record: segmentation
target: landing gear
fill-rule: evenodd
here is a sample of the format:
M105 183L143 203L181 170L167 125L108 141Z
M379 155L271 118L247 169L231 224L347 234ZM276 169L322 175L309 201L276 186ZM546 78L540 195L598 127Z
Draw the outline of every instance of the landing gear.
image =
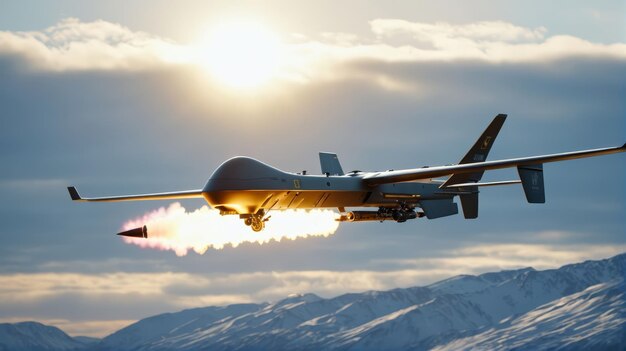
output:
M251 217L251 225L250 225L253 231L258 232L262 231L265 227L265 221L261 218L263 217L259 216L255 215L256 216Z
M244 215L246 216L245 218L241 217L244 219L244 223L246 226L250 226L253 231L258 232L262 231L265 227L265 223L269 218L270 217L264 218L264 214L265 213L261 212L256 214Z

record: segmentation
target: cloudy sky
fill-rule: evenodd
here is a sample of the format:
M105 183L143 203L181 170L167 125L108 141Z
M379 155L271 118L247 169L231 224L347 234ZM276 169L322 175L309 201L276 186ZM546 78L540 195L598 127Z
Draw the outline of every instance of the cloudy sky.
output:
M344 223L331 235L207 249L203 254L132 246L113 234L129 221L161 208L192 212L205 205L201 200L93 204L71 202L64 187L75 184L86 196L165 191L201 188L221 161L240 154L255 157L284 170L319 172L317 151L337 151L345 169L380 170L456 163L497 113L510 114L491 153L493 159L620 145L626 137L626 9L623 1L526 1L492 2L483 1L404 1L368 4L353 1L269 2L142 1L128 2L35 1L1 2L0 20L0 321L36 320L59 326L73 335L102 336L148 315L207 305L276 300L292 293L313 292L328 298L345 292L423 285L452 275L531 266L542 270L577 261L609 257L626 251L625 154L545 165L546 205L527 204L520 186L482 189L479 220L466 221L460 216L403 223ZM515 170L487 172L485 181L516 179ZM226 226L219 234L232 234Z

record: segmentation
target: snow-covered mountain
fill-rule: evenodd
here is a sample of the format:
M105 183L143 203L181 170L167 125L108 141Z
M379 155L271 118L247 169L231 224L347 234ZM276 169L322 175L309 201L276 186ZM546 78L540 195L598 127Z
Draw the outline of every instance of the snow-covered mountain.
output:
M76 350L82 350L86 344L78 340L72 338L56 327L48 326L35 322L23 322L14 324L6 323L0 324L0 350L5 351L48 351L53 350L57 351Z
M87 349L100 351L119 350L339 350L503 349L610 349L625 350L626 344L626 253L612 258L569 265L557 269L538 271L531 268L482 274L477 276L466 275L458 276L423 287L347 294L327 299L312 294L294 295L273 303L232 305L223 307L206 307L159 315L141 320L110 335Z
M626 281L618 280L592 286L582 291L548 303L517 317L506 319L494 327L470 337L458 339L435 348L435 350L507 350L511 349L590 350L626 350Z
M237 305L203 308L161 315L142 320L103 339L99 346L101 350L257 350L261 349L316 350L393 350L445 348L541 348L545 339L545 348L553 348L566 338L571 347L620 345L626 332L624 284L623 280L626 275L626 253L609 259L579 263L551 270L537 271L531 268L478 275L457 276L428 286L350 294L324 299L312 294L292 296L274 303ZM538 336L536 327L545 330L545 336ZM563 321L568 321L568 329L564 332Z

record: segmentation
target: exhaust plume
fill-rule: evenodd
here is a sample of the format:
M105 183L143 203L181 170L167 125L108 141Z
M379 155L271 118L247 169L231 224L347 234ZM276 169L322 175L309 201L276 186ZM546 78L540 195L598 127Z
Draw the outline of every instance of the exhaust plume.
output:
M258 232L254 232L237 216L231 215L221 216L218 210L214 210L204 206L190 213L179 203L173 203L167 208L163 207L145 214L144 216L127 221L121 229L124 231L146 225L148 229L148 238L122 237L126 243L133 244L146 248L153 248L161 250L172 250L179 256L185 256L190 249L199 254L206 252L208 248L221 249L228 245L235 247L244 242L258 243L263 244L273 240L304 238L310 236L322 236L326 237L335 233L339 226L334 210L297 210L275 211L270 212L271 218L266 224L265 230Z

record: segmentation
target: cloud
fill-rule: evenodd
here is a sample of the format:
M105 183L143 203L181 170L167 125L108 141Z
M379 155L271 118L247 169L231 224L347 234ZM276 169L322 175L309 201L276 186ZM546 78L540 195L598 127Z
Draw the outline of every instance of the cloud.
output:
M175 61L178 56L184 52L184 48L165 39L139 31L133 31L121 25L101 20L90 22L82 22L75 18L68 18L42 31L20 32L0 31L0 55L17 56L26 60L32 68L48 71L114 70L141 70L152 69L158 66Z
M520 67L550 65L560 61L587 59L626 61L626 43L603 44L595 43L570 35L547 36L547 29L543 27L531 29L500 21L492 22L478 22L460 25L445 23L423 23L392 19L377 19L370 22L371 31L375 35L374 39L353 37L344 33L325 33L319 41L310 39L288 46L291 54L289 76L303 82L324 81L342 79L358 79L390 91L422 96L438 86L438 82L419 82L415 74L421 74L433 65L470 66L470 71L483 64L487 69L499 69L510 70L514 67ZM443 76L436 74L438 79L455 76L451 74ZM471 88L466 92L471 94Z
M527 28L501 21L487 21L464 24L412 22L398 19L375 19L370 22L370 28L375 38L360 38L348 33L323 33L321 40L302 39L301 42L290 45L292 68L302 80L331 79L350 77L355 73L350 67L361 62L398 63L468 62L484 62L490 64L532 64L552 62L565 59L588 57L622 60L626 59L626 43L603 44L595 43L570 35L547 36L545 27ZM375 72L365 76L368 80L376 82L389 90L411 90L406 84L380 72Z
M392 263L405 268L418 267L425 269L432 267L438 267L452 274L477 274L489 271L494 271L527 267L532 267L538 269L546 269L555 268L570 263L591 259L599 259L616 255L626 251L626 245L604 245L556 244L552 245L541 244L504 243L506 244L489 244L464 247L450 251L450 255L446 257L393 260L381 260L381 263ZM543 239L548 240L571 235L566 232L548 231L549 232L528 233L537 240Z
M427 41L432 43L436 47L446 47L445 43L449 40L467 40L489 42L535 42L543 39L547 30L544 26L532 29L518 26L504 21L484 21L461 25L456 25L444 22L428 23L413 22L397 19L375 19L370 22L370 27L372 32L381 38L392 38L399 35L408 34L417 41Z
M600 57L626 60L626 43L603 44L595 43L574 36L564 35L547 36L546 27L528 28L501 21L483 21L464 24L411 22L399 19L375 19L370 22L370 28L374 38L360 37L352 33L321 32L319 40L293 34L282 42L284 55L277 74L283 80L303 82L328 78L345 77L332 68L351 62L372 60L382 62L425 62L475 60L496 63L543 62L575 57ZM101 20L90 22L83 22L75 18L68 18L44 30L25 32L0 31L0 55L22 57L31 68L49 71L114 70L141 70L160 69L180 65L202 66L201 57L196 57L200 49L197 43L179 43L141 31L134 31L122 25ZM379 76L375 79L382 85L395 89L402 88L398 83Z

